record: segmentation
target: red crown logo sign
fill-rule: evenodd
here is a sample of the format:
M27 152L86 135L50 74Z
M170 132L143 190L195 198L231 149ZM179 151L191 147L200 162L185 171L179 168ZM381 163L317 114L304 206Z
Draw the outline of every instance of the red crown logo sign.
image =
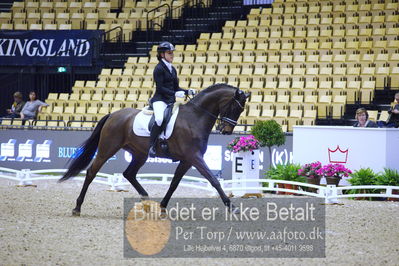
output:
M342 151L338 144L335 150L331 150L329 147L328 150L329 162L332 163L345 163L347 162L348 154L348 150L350 149L343 150Z

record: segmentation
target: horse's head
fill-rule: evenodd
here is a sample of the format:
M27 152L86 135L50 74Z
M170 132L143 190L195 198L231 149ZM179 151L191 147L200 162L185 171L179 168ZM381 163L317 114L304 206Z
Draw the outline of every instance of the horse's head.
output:
M237 122L241 114L245 109L245 104L247 99L250 95L250 93L244 93L241 89L237 89L234 94L233 98L226 104L222 107L221 112L221 123L216 128L223 134L228 134L228 135L232 134L234 128L237 124Z

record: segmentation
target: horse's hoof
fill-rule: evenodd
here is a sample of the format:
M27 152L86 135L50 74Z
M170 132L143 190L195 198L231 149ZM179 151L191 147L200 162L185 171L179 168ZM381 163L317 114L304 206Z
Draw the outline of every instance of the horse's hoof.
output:
M166 208L165 207L161 207L160 210L160 218L164 218L163 219L167 217Z
M80 211L73 209L72 212L72 216L80 216Z

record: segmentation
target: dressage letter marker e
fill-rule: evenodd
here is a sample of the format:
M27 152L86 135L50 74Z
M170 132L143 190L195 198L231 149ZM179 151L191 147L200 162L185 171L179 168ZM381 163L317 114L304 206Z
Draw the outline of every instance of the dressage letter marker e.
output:
M237 157L235 158L236 162L235 160L236 164L234 165L236 165L235 170L236 173L243 173L242 164L243 166L242 162L243 158L241 157ZM240 160L240 164L239 162ZM239 168L240 166L240 170Z
M245 152L233 153L232 160L232 186L233 190L232 192L234 195L239 197L248 194L252 194L261 193L261 191L257 189L249 189L259 187L259 182L247 180L254 180L259 179L259 150L254 150Z

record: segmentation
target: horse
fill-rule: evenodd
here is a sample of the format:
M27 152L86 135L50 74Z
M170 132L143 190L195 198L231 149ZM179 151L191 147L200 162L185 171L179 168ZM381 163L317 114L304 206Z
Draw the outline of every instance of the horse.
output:
M193 166L198 170L217 191L224 204L231 211L240 211L233 206L221 187L220 183L208 167L203 158L207 148L208 139L213 127L218 119L217 131L222 134L231 135L240 115L245 109L245 103L250 94L227 84L215 84L201 91L186 103L179 106L179 110L172 134L167 141L170 155L176 160L180 161L176 169L169 188L160 205L164 211L171 197L185 173ZM104 116L98 123L90 137L83 143L71 160L68 169L58 181L63 182L76 175L88 167L84 183L76 202L76 206L72 211L72 216L79 216L87 189L104 163L122 148L132 154L133 159L125 171L123 175L137 191L143 200L149 197L147 192L140 184L136 178L137 173L147 160L150 143L148 137L141 137L134 134L132 127L134 119L141 110L126 108ZM156 149L157 158L163 156L158 142ZM97 154L93 160L96 150Z

